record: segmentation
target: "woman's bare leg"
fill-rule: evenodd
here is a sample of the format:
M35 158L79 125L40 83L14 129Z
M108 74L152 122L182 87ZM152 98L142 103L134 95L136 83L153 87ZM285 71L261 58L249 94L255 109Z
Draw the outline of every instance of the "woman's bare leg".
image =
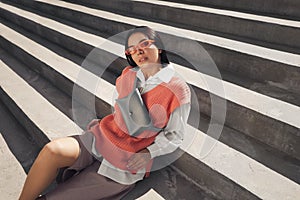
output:
M76 139L70 137L59 139L53 141L49 143L42 149L34 163L31 168L26 179L22 192L19 199L22 200L32 200L36 199L45 188L56 178L57 174L59 168L70 166L75 162L79 155L80 149L79 144Z

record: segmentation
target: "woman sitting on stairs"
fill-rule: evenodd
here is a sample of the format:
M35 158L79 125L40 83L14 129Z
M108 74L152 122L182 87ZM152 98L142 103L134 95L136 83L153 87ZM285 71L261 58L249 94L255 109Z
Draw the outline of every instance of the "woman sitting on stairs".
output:
M29 172L19 200L31 200L38 199L73 200L82 199L86 200L99 199L120 199L135 187L135 183L149 176L154 158L171 153L177 149L182 143L190 109L190 90L187 84L177 75L169 62L161 40L157 32L147 27L138 27L128 32L125 45L125 54L130 66L126 67L116 81L116 88L118 95L114 107L114 112L100 120L94 120L90 122L84 134L54 140L45 145L39 154ZM39 196L56 178L59 182L58 187L44 195Z

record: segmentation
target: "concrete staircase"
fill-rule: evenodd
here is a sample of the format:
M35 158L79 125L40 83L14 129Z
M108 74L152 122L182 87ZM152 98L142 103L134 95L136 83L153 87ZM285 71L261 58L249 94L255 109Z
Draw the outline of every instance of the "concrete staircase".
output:
M191 119L188 133L194 136L192 144L188 143L178 153L186 152L170 166L154 172L151 177L140 183L125 199L147 198L155 199L159 196L165 199L295 199L300 196L300 89L300 52L299 47L300 17L296 10L300 8L294 1L285 1L284 7L269 0L261 6L246 0L235 3L231 1L203 1L197 4L198 1L186 0L180 3L161 1L122 0L100 1L54 1L1 0L0 5L1 34L0 45L0 94L1 118L0 133L26 173L41 147L47 142L55 138L75 134L80 134L88 122L96 116L100 118L110 113L115 80L126 63L123 53L123 38L113 36L139 25L146 25L158 30L166 43L166 49L171 50L169 58L178 72L186 79L194 93L193 112L200 114L200 123ZM10 168L10 173L17 178L22 171L20 168ZM8 192L9 184L1 184L0 191ZM1 162L5 159L15 163L13 156L1 157ZM19 192L15 192L11 198L16 199ZM217 73L211 69L215 66L219 69ZM179 56L183 51L186 57ZM1 195L0 199L8 199Z

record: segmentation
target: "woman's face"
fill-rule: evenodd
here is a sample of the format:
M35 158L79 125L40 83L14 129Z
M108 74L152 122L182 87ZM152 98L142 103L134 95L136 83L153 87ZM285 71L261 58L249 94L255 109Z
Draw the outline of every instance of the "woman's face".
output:
M145 35L143 33L139 33L139 32L131 35L128 39L128 47L136 47L136 50L131 56L133 60L138 66L143 67L149 66L155 64L161 64L160 57L161 50L160 50L153 44L152 44L145 48L141 47L144 45L137 45L144 41L149 40L149 38Z

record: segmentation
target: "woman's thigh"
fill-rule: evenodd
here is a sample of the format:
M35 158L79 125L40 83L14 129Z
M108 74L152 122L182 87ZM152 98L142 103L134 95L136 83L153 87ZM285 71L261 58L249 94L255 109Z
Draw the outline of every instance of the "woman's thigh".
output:
M72 138L78 142L80 150L79 156L77 157L76 161L72 163L73 164L60 169L59 173L56 179L57 182L59 183L63 182L67 180L74 175L78 173L85 168L89 166L96 160L93 155L91 151L93 140L93 136L91 133L87 132L82 135L78 135L72 136L70 137Z
M97 173L98 167L99 169L100 162L96 161L91 165L83 170L77 175L72 177L65 182L58 185L54 190L47 194L45 196L47 200L55 200L59 199L70 200L80 200L84 199L88 200L105 199L120 199L130 191L133 189L134 185L123 185L109 179Z

